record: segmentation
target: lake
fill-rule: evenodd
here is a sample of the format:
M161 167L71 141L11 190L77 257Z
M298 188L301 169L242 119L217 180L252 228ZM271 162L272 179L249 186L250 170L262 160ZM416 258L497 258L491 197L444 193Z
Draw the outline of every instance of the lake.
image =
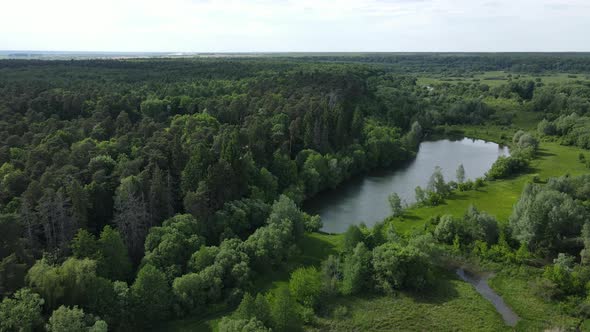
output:
M499 156L508 155L509 151L507 147L477 139L464 138L457 140L444 139L435 141L421 142L416 158L402 165L390 170L381 170L352 178L335 189L322 192L304 203L303 208L308 213L321 215L323 225L322 231L330 233L340 233L345 232L349 225L364 222L368 227L390 216L390 211L388 196L395 191L406 203L411 204L415 202L415 191L416 186L426 187L428 181L436 166L441 166L445 181L456 180L456 170L460 164L464 164L466 179L473 179L483 176Z

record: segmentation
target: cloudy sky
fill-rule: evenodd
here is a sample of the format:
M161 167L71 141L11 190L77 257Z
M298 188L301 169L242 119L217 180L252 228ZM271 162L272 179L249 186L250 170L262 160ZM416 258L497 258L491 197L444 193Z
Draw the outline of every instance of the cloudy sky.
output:
M20 0L0 0L0 50L111 51L229 52L338 51L590 51L590 0L297 0Z

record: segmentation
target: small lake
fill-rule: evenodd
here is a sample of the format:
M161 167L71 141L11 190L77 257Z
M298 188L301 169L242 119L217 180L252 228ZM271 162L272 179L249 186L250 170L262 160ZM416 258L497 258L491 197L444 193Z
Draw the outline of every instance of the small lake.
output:
M463 163L467 180L483 176L487 172L498 157L509 154L508 148L494 143L475 139L465 138L457 140L444 139L435 141L421 142L416 158L403 165L391 170L380 170L356 177L344 183L335 189L320 193L304 203L303 208L308 213L321 215L323 225L322 231L330 233L340 233L345 232L349 225L364 222L368 227L390 216L390 211L388 196L395 191L406 203L411 204L415 202L415 191L416 186L426 187L430 176L434 170L435 166L441 166L445 181L456 180L456 171L459 165Z

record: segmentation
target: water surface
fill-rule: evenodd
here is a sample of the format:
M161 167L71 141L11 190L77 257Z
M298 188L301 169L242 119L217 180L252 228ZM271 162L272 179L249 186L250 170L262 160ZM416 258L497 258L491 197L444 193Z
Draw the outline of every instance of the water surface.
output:
M488 279L494 275L488 274L481 276L474 275L460 268L456 270L456 274L464 281L473 285L477 292L481 294L486 299L491 302L503 319L506 324L513 327L517 324L519 318L503 300L488 284Z
M466 178L473 179L483 176L499 156L509 154L508 148L489 142L466 138L458 140L452 140L446 139L421 143L419 150L415 159L391 170L381 170L365 175L356 177L346 182L335 189L323 192L305 202L303 207L306 212L320 215L323 223L323 231L331 233L343 233L349 225L363 222L369 226L384 219L391 214L387 198L392 192L396 192L404 201L411 204L415 202L415 191L416 186L426 187L429 178L437 165L441 167L446 181L456 180L456 169L460 164L464 164Z

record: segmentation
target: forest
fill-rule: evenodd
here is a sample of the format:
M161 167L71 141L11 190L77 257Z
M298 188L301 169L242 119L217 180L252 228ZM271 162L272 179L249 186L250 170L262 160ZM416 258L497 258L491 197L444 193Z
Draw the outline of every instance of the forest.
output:
M387 310L388 302L425 297L443 317L437 302L450 297L443 289L454 285L457 300L470 291L454 275L455 267L466 266L475 271L494 271L490 284L521 318L516 330L590 328L590 55L548 53L490 54L425 54L308 55L288 57L90 60L0 60L0 331L122 331L133 330L300 331L376 330L377 326L356 319L362 306ZM509 145L511 155L499 158L483 177L468 180L461 165L455 179L444 179L436 165L427 187L416 187L416 204L403 204L395 192L390 196L391 216L373 226L353 225L343 234L323 233L321 217L302 210L303 203L354 178L379 169L394 169L414 159L423 140L460 135ZM395 317L383 324L388 330L510 330L484 299L470 293L485 317L476 322L451 315L448 321L415 326ZM510 287L521 288L530 299L528 306L521 303ZM499 73L482 79L476 77L494 71Z

